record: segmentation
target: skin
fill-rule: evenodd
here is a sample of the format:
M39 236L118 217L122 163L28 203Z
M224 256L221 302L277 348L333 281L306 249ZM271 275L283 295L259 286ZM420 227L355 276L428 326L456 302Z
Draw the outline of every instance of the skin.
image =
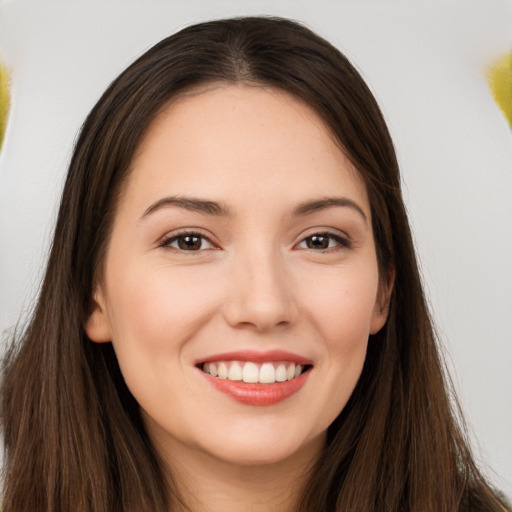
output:
M193 510L293 510L294 498L325 443L326 429L346 404L361 373L369 336L385 325L390 288L380 284L367 191L359 175L335 142L325 124L307 105L285 93L264 87L219 85L193 92L174 101L157 117L138 150L116 214L102 277L95 290L96 307L85 328L94 342L112 342L126 383L139 403L151 439L170 468L184 498ZM195 364L218 353L243 350L264 351L277 349L290 351L313 362L304 386L290 397L268 407L243 404L216 389ZM215 214L160 202L168 197L188 197L220 203L225 211ZM334 197L351 201L350 205L332 205L297 215L297 205ZM172 238L186 230L206 237L191 250L180 249L180 239ZM321 233L323 246L311 245L312 235Z

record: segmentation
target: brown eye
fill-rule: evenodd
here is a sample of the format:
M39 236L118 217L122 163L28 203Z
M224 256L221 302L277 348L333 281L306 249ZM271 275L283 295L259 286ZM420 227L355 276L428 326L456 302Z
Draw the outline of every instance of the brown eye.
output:
M198 251L208 249L212 249L213 247L212 243L205 237L199 234L195 233L182 233L166 240L162 244L163 247L170 247L182 251Z
M201 249L202 241L201 237L193 235L186 235L178 238L177 240L179 248L183 250L197 250Z
M350 241L338 235L333 234L329 233L316 233L304 239L299 245L299 247L304 249L319 250L319 251L338 248L350 248Z
M325 235L314 235L305 239L306 245L309 249L329 249L330 238Z

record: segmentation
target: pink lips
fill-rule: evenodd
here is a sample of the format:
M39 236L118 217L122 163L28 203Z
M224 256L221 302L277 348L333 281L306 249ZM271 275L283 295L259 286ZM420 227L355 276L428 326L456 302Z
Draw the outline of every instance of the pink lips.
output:
M277 350L273 350L265 352L251 351L241 351L217 354L216 354L196 362L198 363L202 363L218 361L232 361L236 360L258 362L269 362L285 360L303 365L311 365L312 361L309 359L287 351Z
M241 381L233 381L212 376L202 371L203 376L218 390L241 403L254 406L268 406L276 404L288 398L298 392L306 382L311 372L306 370L298 377L291 380L269 384L253 383L248 383ZM257 363L280 361L288 361L305 366L313 364L311 360L290 352L278 350L264 352L250 351L229 352L208 357L198 362L198 367L207 362L226 361L249 361Z

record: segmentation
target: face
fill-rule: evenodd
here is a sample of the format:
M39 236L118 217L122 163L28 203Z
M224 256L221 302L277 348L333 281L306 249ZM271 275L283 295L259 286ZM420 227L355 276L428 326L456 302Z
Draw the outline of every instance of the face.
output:
M87 322L86 331L93 342L112 342L126 383L140 405L147 428L158 449L168 456L191 453L232 464L273 464L316 452L324 445L326 429L344 407L360 376L370 333L375 333L385 324L388 291L380 287L368 197L360 176L333 140L327 127L307 105L280 91L260 87L217 86L185 96L172 103L154 121L132 163L132 169L118 206L102 276L95 292L96 308Z

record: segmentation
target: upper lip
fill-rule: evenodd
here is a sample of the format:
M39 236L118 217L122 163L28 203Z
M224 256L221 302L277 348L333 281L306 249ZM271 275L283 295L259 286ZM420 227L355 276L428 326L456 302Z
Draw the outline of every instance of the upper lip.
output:
M197 361L197 364L220 361L234 361L257 362L265 362L288 361L303 365L313 365L312 360L303 356L288 351L280 350L259 351L255 350L241 350L239 351L233 351L215 354L201 359Z

